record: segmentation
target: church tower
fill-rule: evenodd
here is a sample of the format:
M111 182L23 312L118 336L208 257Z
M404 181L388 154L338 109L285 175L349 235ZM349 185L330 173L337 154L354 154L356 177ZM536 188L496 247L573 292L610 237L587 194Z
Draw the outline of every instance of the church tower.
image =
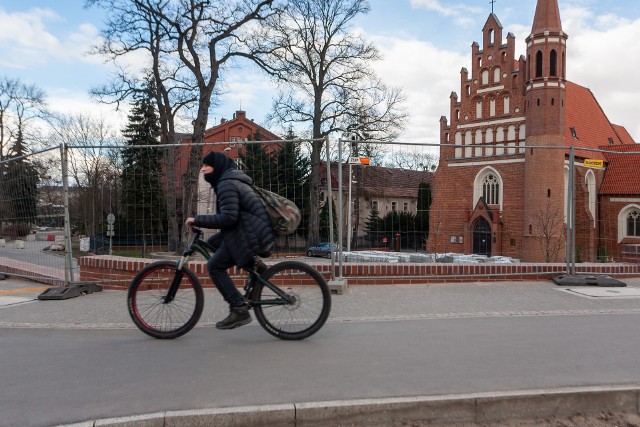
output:
M526 104L526 140L524 191L524 223L522 253L522 258L528 261L547 261L545 246L559 246L557 262L564 261L564 237L563 233L566 201L565 187L565 150L549 148L531 148L535 147L561 147L565 145L564 138L566 94L566 44L568 37L562 30L561 22L557 0L538 0L531 32L526 40L527 48L525 100Z

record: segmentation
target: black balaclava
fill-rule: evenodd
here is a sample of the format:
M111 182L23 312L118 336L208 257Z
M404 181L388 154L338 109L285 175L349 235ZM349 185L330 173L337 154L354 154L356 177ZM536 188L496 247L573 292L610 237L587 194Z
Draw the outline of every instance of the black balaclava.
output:
M224 172L230 169L236 169L236 165L234 161L222 153L213 151L207 154L203 159L201 164L212 166L215 170L211 173L205 174L203 175L206 182L213 186L215 186L217 182Z

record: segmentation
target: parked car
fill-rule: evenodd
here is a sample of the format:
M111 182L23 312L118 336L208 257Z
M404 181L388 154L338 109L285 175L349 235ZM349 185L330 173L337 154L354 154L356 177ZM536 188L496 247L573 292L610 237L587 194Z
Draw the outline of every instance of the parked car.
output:
M328 242L323 242L313 246L307 248L307 256L311 257L316 256L331 258L331 253L337 251L339 247L335 243L332 245Z

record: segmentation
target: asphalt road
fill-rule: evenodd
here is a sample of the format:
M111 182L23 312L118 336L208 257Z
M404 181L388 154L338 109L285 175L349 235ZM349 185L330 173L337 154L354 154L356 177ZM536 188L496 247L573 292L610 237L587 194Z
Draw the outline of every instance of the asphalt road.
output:
M582 315L494 316L407 320L384 320L330 322L315 336L299 343L276 340L254 324L233 331L219 331L210 327L197 328L181 339L170 341L153 340L132 329L65 329L11 328L0 329L0 426L47 426L59 423L181 409L364 398L434 395L455 393L589 385L640 384L640 341L638 337L640 314L586 314Z

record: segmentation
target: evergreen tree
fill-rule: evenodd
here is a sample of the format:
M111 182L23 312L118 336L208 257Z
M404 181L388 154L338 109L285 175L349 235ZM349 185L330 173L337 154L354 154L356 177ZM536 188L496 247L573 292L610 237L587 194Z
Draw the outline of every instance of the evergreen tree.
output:
M39 176L38 169L31 161L28 157L22 157L27 155L28 151L24 142L23 134L21 128L19 128L15 140L8 153L7 159L16 159L5 164L3 172L3 181L8 184L5 186L4 195L5 221L14 223L18 226L15 229L17 235L26 235L29 231L29 225L35 223L37 215L37 205Z
M129 123L123 131L128 147L123 150L123 157L121 209L120 222L118 228L119 233L134 237L137 242L146 241L149 236L158 236L164 232L166 220L165 207L162 184L160 178L161 168L159 160L161 155L161 150L156 147L142 148L151 145L157 145L160 132L158 117L154 104L153 91L153 86L149 85L146 93L140 95L135 101L128 117Z
M409 212L390 211L384 216L383 220L385 233L393 239L399 234L402 242L402 247L406 247L410 245L409 237L414 238L415 230L415 215Z
M371 208L369 216L365 222L364 226L364 230L372 246L378 246L379 241L382 235L383 227L383 222L379 212L377 208Z
M277 188L272 188L271 182L276 170L274 160L267 152L262 144L244 144L244 149L239 154L243 169L253 180L254 184L259 187L267 189L271 191L277 192ZM260 141L263 139L257 130L250 140L255 141Z
M299 142L294 142L295 136L291 131L287 137L288 141L278 150L274 154L277 169L275 188L271 188L271 190L291 200L297 205L301 212L301 223L298 230L306 230L308 222L309 202L309 184L308 179L310 171L310 159L302 154Z
M320 239L323 241L330 241L329 226L329 202L328 198L326 198L320 213ZM338 223L336 209L336 205L335 200L332 200L332 210L333 232L333 241L336 242L338 241ZM308 242L312 244L315 242Z
M416 222L416 231L423 234L425 242L429 234L429 215L432 198L430 184L422 182L419 186L418 190Z

